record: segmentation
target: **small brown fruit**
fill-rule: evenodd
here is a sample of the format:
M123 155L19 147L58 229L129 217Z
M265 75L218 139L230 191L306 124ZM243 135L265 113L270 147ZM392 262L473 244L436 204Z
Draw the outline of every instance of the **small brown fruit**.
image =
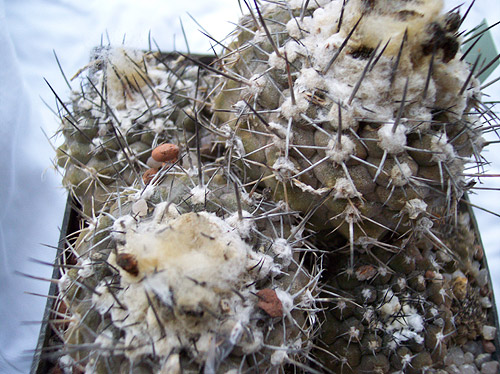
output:
M177 161L179 153L179 148L176 144L166 143L158 146L152 151L152 157L155 161L162 162L168 162L172 163Z
M154 177L158 171L158 169L154 168L150 168L144 173L142 177L145 185L148 185Z
M368 280L372 278L377 274L377 270L374 266L370 265L364 265L359 267L356 271L356 277L358 281L363 281Z

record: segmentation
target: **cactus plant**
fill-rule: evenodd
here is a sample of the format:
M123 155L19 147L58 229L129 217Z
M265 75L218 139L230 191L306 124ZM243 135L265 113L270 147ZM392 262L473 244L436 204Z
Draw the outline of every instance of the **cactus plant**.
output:
M259 191L247 191L233 170L227 167L227 161L210 132L199 124L206 121L206 75L183 58L167 58L163 55L118 49L100 50L84 90L74 95L72 112L64 116L62 130L66 140L59 149L58 162L65 167L64 182L75 196L87 223L68 247L59 284L58 316L63 318L56 332L63 347L59 368L101 373L111 370L174 373L180 370L211 373L220 370L246 370L250 367L277 367L290 363L304 366L312 346L311 339L317 328L319 267L312 258L317 251L304 233L305 221L284 210L282 205L266 200ZM75 150L87 148L84 158Z
M234 39L218 61L117 48L97 50L80 91L73 94L71 111L66 105L61 128L66 141L58 150L58 164L65 169L64 182L79 203L86 226L67 241L54 320L59 369L89 373L126 372L148 373L215 372L236 373L258 372L411 373L467 370L456 357L464 346L473 357L493 351L492 295L480 245L466 197L469 186L465 170L474 166L481 173L484 126L480 117L495 115L483 104L474 69L461 59L458 11L443 13L441 1L323 0L314 2L284 1L252 6L238 24Z

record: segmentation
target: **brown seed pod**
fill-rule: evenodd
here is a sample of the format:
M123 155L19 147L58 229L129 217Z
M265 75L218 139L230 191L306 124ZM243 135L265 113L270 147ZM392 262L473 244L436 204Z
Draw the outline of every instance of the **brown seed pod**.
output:
M142 177L145 185L149 184L158 171L158 169L156 168L150 168L144 173Z
M368 280L374 277L377 273L377 269L372 265L364 265L359 267L356 271L356 278L360 281Z
M280 300L277 296L275 291L270 289L263 289L259 291L256 294L259 299L257 306L265 312L271 317L279 317L283 316L283 309L282 304Z
M176 144L166 143L158 146L152 151L152 157L155 161L162 162L169 162L173 163L173 162L177 161L179 153L179 148Z
M126 253L121 253L117 255L116 259L117 265L129 273L134 276L136 276L139 274L138 263L136 258L132 254Z

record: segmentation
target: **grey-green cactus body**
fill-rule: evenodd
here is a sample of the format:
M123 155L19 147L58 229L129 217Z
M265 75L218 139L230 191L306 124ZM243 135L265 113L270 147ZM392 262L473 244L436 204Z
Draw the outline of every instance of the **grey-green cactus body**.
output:
M66 140L57 153L59 166L65 168L63 184L73 191L78 199L95 199L97 211L117 189L133 185L151 162L150 157L152 147L165 142L171 142L185 148L187 143L191 147L194 132L192 104L187 98L196 96L196 89L200 94L207 89L203 74L198 81L198 70L181 57L156 53L144 53L129 49L120 48L110 49L102 48L97 50L88 68L88 77L83 79L81 91L73 91L72 96L72 111L65 114L61 130ZM81 205L85 209L93 204L90 201ZM86 214L93 212L85 210Z
M67 140L60 150L59 160L65 167L65 181L79 203L86 225L68 247L59 288L58 315L65 321L54 327L63 346L59 366L89 373L126 372L174 373L203 371L209 373L232 370L248 372L258 367L265 371L292 364L307 365L316 323L319 266L304 265L306 255L317 251L307 239L298 217L272 201L267 201L258 190L248 193L227 163L227 157L218 157L209 131L194 127L194 118L204 121L207 88L203 80L206 75L180 58L163 69L160 60L151 60L152 55L118 49L108 51L102 56L115 77L103 76L103 70L91 73L90 82L76 100L74 112L63 119L63 133ZM173 158L159 162L152 150L156 144L166 141L176 142L166 147L174 152ZM68 121L78 119L74 130L68 130ZM147 178L141 176L148 167L155 171ZM88 174L93 172L91 183L87 183ZM118 54L123 61L112 60ZM179 123L169 125L176 117ZM127 156L120 160L120 151ZM192 149L199 147L199 155ZM164 74L173 80L163 79Z
M428 45L437 44L433 30L439 27L449 44L458 43L453 30L448 30L438 2L377 2L373 4L361 1L325 1L302 10L299 3L270 4L262 7L260 19L256 11L242 19L237 36L221 66L226 73L239 78L240 84L227 78L215 102L220 110L219 120L232 126L242 141L245 151L242 161L256 179L263 173L263 183L273 189L275 198L285 200L292 208L306 213L311 207L310 202L330 192L329 197L313 218L316 229L337 228L346 236L380 238L388 232L405 232L417 218L436 213L444 200L460 200L464 191L463 165L479 154L483 144L478 118L472 114L479 98L476 80L468 80L469 68L460 58L437 47L430 54ZM383 24L384 28L373 31L370 27ZM438 214L453 215L451 210ZM266 28L273 42L266 35Z

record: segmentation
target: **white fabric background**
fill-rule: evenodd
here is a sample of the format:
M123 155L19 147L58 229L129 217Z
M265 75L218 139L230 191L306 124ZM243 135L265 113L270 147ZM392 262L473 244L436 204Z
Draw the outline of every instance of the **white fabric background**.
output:
M207 53L210 49L206 38L197 31L199 27L188 16L187 11L217 39L224 38L233 28L229 21L236 22L239 14L238 0L183 1L165 0L90 0L86 2L75 0L0 0L0 275L0 373L28 373L31 362L31 351L35 346L39 331L39 324L28 324L24 322L41 320L46 301L40 297L25 295L24 291L45 294L49 283L33 280L17 275L16 271L50 278L51 268L28 261L30 257L49 262L53 261L55 252L40 243L56 245L66 197L65 192L59 188L60 178L51 168L52 150L41 129L51 136L58 127L57 119L43 104L42 99L54 108L54 98L42 78L46 78L62 98L66 98L69 92L59 71L53 55L54 49L67 76L71 76L87 62L91 48L101 43L101 36L107 44L107 33L112 44L121 44L124 37L128 46L146 48L149 30L162 50L186 50L178 19L182 17L192 52ZM500 291L500 277L495 270L500 268L500 245L497 237L500 218L477 213L498 295ZM490 24L500 20L500 12L496 0L478 0L474 10L467 20L465 27L471 28L487 17ZM498 192L482 192L473 198L474 202L500 213L500 200ZM492 145L487 155L495 164L489 171L500 172L500 158ZM500 89L494 88L487 90L493 98L500 99ZM447 0L447 10L461 3L457 0ZM500 48L500 31L498 27L494 31L496 42ZM487 179L488 186L500 185L500 181ZM463 10L471 1L467 0ZM492 77L499 76L498 70Z

